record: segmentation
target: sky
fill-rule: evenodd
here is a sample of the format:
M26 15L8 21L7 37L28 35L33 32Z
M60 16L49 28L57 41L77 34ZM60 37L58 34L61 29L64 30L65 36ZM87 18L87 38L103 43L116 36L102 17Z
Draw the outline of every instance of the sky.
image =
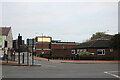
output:
M41 36L43 32L44 37L45 36L50 36L55 40L69 41L78 42L82 42L89 39L92 35L93 34L97 32L105 32L108 34L114 34L118 33L118 3L116 2L2 2L0 5L2 10L2 14L0 14L0 20L2 20L2 25L0 25L1 26L10 26L12 27L13 39L17 39L18 34L20 33L23 37L23 39L32 38L33 38L36 36Z

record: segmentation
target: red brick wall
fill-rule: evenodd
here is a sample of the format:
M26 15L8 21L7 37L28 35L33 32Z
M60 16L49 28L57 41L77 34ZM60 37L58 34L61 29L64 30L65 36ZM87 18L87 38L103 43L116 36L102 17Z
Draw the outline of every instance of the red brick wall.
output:
M52 46L52 49L63 49L63 48L65 49L68 48L66 49L73 48L79 44L52 44L51 48Z
M53 49L52 52L52 57L72 57L73 55L71 53L71 49Z
M58 44L60 43L56 44L58 43L53 44L55 43L51 44L52 54L53 57L71 57L72 56L71 52L71 48L73 48L78 45L80 44ZM41 54L42 51L39 49L42 49L42 43L36 43L36 47L37 51L36 50L37 54ZM43 49L49 49L50 43L43 43ZM45 51L43 50L45 53L45 54L49 52L50 50Z
M98 55L97 53L97 49L87 49L88 52L95 53L94 56L94 57L101 58L107 57L112 58L116 56L115 52L110 52L110 49L106 48L105 51L105 55Z
M49 44L51 43L36 43L36 49L43 49L41 48L45 49L49 49Z
M37 54L42 54L40 53L44 52L44 54L48 54L49 52L49 50L37 50L37 52L36 50Z

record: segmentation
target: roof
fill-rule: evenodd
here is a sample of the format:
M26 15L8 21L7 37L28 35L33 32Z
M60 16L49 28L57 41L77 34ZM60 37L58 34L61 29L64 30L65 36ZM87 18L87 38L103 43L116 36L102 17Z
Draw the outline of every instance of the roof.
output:
M12 27L0 27L0 32L3 32L1 33L0 34L2 35L6 35L7 36L11 28Z
M75 48L109 48L109 41L111 40L90 40L92 41L82 43L78 46Z

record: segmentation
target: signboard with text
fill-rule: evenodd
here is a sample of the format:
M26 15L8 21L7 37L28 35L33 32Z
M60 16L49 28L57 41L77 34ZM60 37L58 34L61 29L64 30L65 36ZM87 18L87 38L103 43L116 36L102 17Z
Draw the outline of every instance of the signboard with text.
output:
M51 42L51 37L37 37L36 40L36 42Z

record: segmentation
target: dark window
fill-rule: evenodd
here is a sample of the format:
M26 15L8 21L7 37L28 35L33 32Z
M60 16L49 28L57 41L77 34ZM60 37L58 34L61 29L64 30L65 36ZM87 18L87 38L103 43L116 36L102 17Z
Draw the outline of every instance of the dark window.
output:
M97 52L98 55L105 55L105 49L98 49Z
M71 53L74 54L75 54L75 50L71 50Z

